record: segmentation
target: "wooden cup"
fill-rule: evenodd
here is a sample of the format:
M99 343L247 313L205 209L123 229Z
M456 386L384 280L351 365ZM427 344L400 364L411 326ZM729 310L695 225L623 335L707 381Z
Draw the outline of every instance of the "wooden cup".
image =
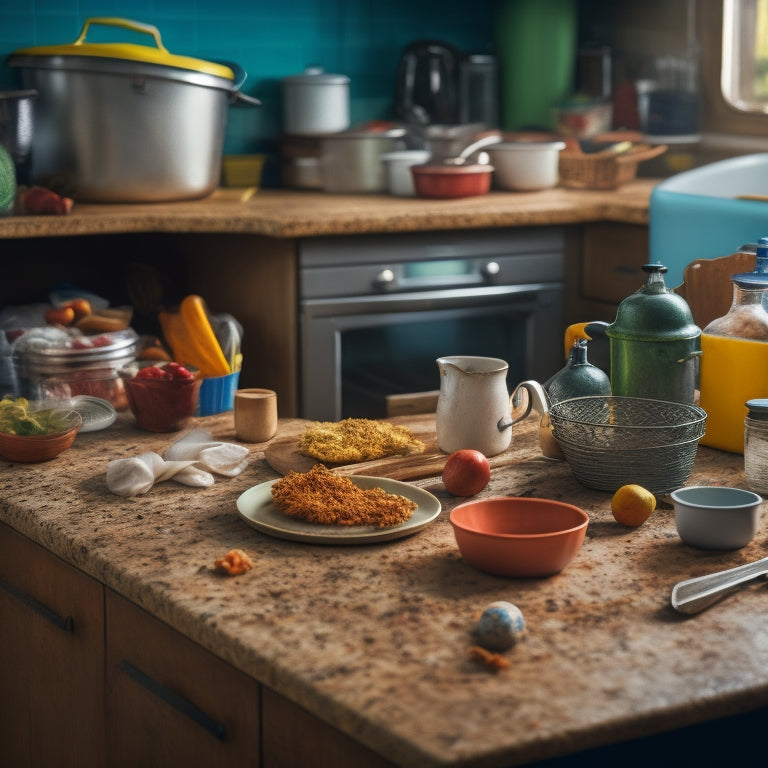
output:
M234 419L236 436L239 441L256 443L269 441L276 433L278 420L277 407L277 396L273 390L257 388L249 388L236 391L234 399Z

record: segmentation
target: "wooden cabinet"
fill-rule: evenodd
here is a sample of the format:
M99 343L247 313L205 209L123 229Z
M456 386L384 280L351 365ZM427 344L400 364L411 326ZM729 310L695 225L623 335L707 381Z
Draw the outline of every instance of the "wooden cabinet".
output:
M597 320L613 322L618 306L622 300L642 287L647 279L641 267L649 261L649 239L647 226L621 223L602 222L582 225L579 237L570 239L566 259L566 290L565 313L567 324Z
M314 768L395 768L396 764L389 761L356 742L348 736L332 728L285 698L265 687L263 693L263 768L297 768L307 766Z
M0 305L46 302L48 289L57 283L69 283L89 289L116 305L133 306L132 326L139 333L157 337L162 332L156 314L161 307L174 308L187 293L201 294L213 314L231 313L244 327L242 346L243 359L239 387L264 387L277 391L279 415L286 418L298 415L298 334L296 240L248 234L123 233L118 235L90 235L55 238L30 238L19 240L0 240L8 259L14 261L14 281L0 281Z
M392 764L258 682L7 526L0 522L0 764L11 766L53 765L59 768L87 768L185 765L190 768L233 765L269 768L301 768L308 765L332 768L392 768Z
M138 766L249 766L256 768L260 765L261 720L260 715L260 687L258 683L111 591L106 589L107 644L106 665L106 733L111 766L131 768Z
M104 666L104 614L102 585L0 522L0 746L0 763L9 766L50 766L81 768L100 767L105 765L103 672Z

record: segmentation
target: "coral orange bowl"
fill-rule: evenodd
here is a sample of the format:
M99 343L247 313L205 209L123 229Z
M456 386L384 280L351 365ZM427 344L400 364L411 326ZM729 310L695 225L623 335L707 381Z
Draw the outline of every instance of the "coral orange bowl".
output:
M480 570L502 576L531 578L550 576L563 570L574 558L582 546L590 518L582 509L566 503L544 499L509 497L495 497L465 503L453 508L449 517L459 550L466 563Z

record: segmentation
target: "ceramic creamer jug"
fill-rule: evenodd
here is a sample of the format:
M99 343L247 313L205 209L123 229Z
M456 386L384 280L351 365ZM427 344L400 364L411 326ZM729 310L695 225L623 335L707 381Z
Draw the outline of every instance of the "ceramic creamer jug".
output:
M475 449L488 457L496 455L506 450L511 442L511 426L526 417L531 409L534 396L527 398L527 405L522 413L512 413L514 397L509 396L506 383L508 364L502 359L476 356L453 356L437 358L437 363L440 373L440 388L436 410L436 430L438 446L442 452L449 453L462 449Z

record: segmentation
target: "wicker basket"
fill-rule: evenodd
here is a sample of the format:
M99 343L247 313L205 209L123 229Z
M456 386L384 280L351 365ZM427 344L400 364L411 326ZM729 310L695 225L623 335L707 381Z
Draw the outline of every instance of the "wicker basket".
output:
M614 189L633 180L636 176L638 163L662 155L667 149L667 145L657 145L637 144L624 154L606 154L600 153L588 154L566 150L560 153L559 166L560 183L563 187L582 189Z

